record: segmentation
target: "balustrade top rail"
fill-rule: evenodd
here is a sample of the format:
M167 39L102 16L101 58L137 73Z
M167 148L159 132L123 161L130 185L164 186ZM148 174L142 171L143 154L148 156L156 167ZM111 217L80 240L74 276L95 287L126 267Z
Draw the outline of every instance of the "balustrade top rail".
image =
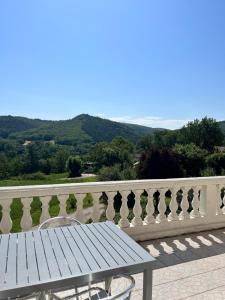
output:
M211 177L196 177L184 178L162 179L133 180L121 181L94 182L86 183L77 183L59 184L37 185L22 186L4 187L0 187L0 198L7 198L26 197L32 195L33 197L45 195L43 196L51 195L64 194L66 189L66 194L70 193L81 193L105 191L121 191L129 189L141 189L162 187L169 188L173 186L179 186L181 187L193 185L204 185L209 183L216 184L225 184L225 176L213 176Z

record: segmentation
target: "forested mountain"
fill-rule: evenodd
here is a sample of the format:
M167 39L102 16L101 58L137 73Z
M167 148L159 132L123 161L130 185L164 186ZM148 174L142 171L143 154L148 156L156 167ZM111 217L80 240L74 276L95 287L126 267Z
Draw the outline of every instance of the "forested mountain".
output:
M221 121L219 122L218 122L223 133L225 136L225 121Z
M48 124L52 122L50 121L46 121L38 119L31 119L23 117L5 116L0 116L0 137L7 138L10 134L27 130L37 128L43 125L47 125Z
M54 140L58 143L63 144L79 144L77 143L91 144L103 141L111 141L114 137L119 136L123 137L133 142L137 141L142 135L152 133L158 129L137 125L114 122L109 120L91 116L86 114L83 114L69 120L59 121L48 121L18 117L6 116L0 117L0 136L4 138L20 140Z

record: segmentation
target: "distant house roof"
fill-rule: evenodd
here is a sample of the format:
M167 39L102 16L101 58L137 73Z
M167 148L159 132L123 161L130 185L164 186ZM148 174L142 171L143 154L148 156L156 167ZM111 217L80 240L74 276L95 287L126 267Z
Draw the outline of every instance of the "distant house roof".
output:
M31 144L33 142L31 141L26 140L23 145L23 146L27 146Z

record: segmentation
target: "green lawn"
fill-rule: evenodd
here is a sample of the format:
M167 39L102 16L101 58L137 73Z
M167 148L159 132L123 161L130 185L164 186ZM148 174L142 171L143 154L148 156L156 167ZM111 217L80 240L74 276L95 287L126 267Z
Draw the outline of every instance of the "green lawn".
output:
M5 180L0 180L0 187L15 186L34 185L54 184L73 183L92 182L98 181L96 176L84 178L80 178L74 179L67 178L67 173L63 173L61 174L56 174L46 175L44 179L23 179L16 177L11 179Z

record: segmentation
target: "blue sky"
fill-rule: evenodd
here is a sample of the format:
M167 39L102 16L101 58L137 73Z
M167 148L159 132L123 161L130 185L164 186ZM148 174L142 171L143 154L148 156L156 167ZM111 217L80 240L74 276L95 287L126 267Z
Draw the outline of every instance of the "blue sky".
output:
M225 118L225 0L219 0L106 0L59 0L16 1L0 0L0 115L9 114L48 119L67 119L82 113L101 116L115 120L136 123L156 127L178 128L189 120L207 115L221 120Z

